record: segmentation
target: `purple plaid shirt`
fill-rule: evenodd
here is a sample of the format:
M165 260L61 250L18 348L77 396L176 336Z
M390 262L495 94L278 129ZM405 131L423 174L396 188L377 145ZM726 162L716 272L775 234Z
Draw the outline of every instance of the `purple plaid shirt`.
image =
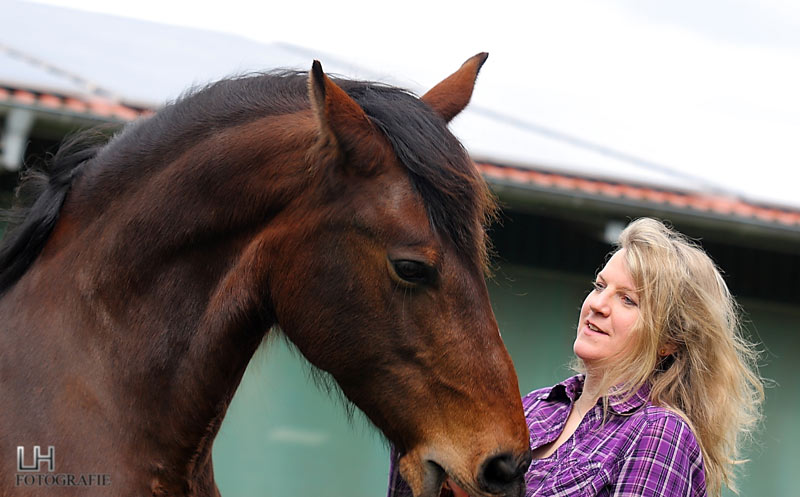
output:
M586 414L574 434L549 457L533 461L525 477L527 490L525 496L577 496L656 497L707 496L701 449L687 423L678 415L664 408L656 407L647 401L649 388L645 387L625 402L612 402L604 424L602 401ZM534 391L523 398L523 405L531 436L531 447L535 449L556 439L562 432L573 403L580 395L583 385L583 376L577 375L554 386ZM394 460L390 472L389 497L404 497L412 494L400 477Z

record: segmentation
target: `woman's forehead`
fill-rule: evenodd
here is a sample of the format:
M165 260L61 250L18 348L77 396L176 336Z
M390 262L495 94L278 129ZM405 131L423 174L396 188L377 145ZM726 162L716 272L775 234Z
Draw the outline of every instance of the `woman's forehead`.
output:
M625 250L624 248L613 254L599 274L604 280L613 280L617 286L624 287L629 290L635 291L636 285L635 285L625 257Z

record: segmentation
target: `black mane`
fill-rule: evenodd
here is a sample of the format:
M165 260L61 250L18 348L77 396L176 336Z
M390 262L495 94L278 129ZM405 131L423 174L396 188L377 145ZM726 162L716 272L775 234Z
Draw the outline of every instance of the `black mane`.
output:
M64 143L45 171L29 173L20 188L37 191L29 207L18 209L10 214L23 220L6 235L0 247L0 293L4 292L18 280L40 253L55 225L74 178L84 170L91 169L93 180L101 181L110 198L132 181L169 162L188 146L201 141L219 130L267 116L297 112L309 107L307 92L307 73L284 71L226 79L189 92L151 117L132 123L107 143L98 144L98 136L106 137L94 131L86 132ZM459 252L484 264L486 252L482 225L475 222L476 217L485 222L493 213L494 205L486 186L461 145L448 130L446 123L427 106L407 91L377 83L334 79L361 106L379 129L387 136L399 160L408 170L412 183L423 199L433 228L454 243Z
M0 245L0 293L4 292L18 280L40 253L51 233L58 219L60 211L74 178L80 171L80 166L95 156L108 137L100 128L69 137L61 146L45 170L31 169L24 174L16 196L23 203L16 208L1 214L9 224L9 228Z

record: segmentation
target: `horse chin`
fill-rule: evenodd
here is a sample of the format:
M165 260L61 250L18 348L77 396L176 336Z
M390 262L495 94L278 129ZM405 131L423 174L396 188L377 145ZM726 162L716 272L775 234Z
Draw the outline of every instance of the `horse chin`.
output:
M407 454L400 458L399 463L400 472L404 479L412 490L414 497L439 497L444 482L447 475L444 469L436 463L430 460L423 459L418 452L414 451Z

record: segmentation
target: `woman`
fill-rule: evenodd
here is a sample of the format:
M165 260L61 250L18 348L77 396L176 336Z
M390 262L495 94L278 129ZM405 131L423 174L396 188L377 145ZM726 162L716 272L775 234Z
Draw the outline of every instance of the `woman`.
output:
M724 485L735 490L734 466L741 462L739 450L743 438L759 420L764 387L755 367L757 352L741 335L736 305L713 261L697 246L656 220L640 219L631 223L620 235L617 248L597 277L581 308L574 348L579 374L552 387L536 390L522 399L531 435L532 463L526 475L526 496L606 496L719 496ZM468 496L455 482L447 480L442 495ZM401 490L389 496L404 495Z

